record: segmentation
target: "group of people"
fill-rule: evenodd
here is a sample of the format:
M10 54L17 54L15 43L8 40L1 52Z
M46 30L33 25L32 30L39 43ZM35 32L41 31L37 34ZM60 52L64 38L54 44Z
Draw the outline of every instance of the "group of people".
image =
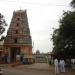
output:
M55 71L55 73L64 72L65 72L65 61L62 59L58 60L57 57L54 61Z

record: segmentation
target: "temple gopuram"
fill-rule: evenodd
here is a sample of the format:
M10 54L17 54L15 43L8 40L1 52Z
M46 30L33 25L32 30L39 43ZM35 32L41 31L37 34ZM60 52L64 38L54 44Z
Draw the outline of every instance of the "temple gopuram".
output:
M11 62L18 62L16 61L26 63L32 63L33 62L32 53L32 41L30 33L30 29L29 28L27 14L26 10L18 10L13 12L13 16L8 30L6 38L4 42L4 49L5 59L6 57L5 62L13 63Z

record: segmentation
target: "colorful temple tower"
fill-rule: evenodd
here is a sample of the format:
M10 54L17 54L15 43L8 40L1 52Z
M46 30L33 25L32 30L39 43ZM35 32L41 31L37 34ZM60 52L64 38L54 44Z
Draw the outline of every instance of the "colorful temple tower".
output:
M28 23L27 15L26 10L17 10L19 11L15 11L14 10L13 15L10 25L10 26L8 30L6 38L4 42L5 53L6 57L9 57L11 63L12 62L16 62L18 59L18 58L23 56L24 60L24 62L31 63L32 63L33 59L32 61L32 40L30 35L30 31Z

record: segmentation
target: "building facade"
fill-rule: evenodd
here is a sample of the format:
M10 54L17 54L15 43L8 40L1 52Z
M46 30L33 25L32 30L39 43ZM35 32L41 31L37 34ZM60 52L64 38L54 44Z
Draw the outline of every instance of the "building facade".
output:
M48 53L40 53L39 49L38 51L37 49L36 53L33 54L35 64L36 63L48 63L50 61L51 57L52 56Z
M4 40L3 40L1 41L0 42L0 63L4 63L3 62L4 50L3 43L4 45Z
M28 23L27 14L26 10L17 10L19 11L15 11L14 10L12 19L10 25L10 26L8 30L6 38L4 42L4 44L5 56L6 56L8 60L5 62L9 61L7 62L13 62L20 61L24 60L23 61L28 63L32 63L33 59L32 61L32 41L30 33L30 31Z

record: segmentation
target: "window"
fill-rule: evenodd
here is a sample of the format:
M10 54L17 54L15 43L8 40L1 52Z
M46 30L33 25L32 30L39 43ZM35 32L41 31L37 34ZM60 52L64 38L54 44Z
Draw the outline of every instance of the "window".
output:
M20 19L21 18L17 18L18 22Z
M18 30L15 30L16 35L18 32Z
M14 43L17 43L18 41L18 39L16 37L14 40Z
M19 26L19 23L17 23L17 26Z

